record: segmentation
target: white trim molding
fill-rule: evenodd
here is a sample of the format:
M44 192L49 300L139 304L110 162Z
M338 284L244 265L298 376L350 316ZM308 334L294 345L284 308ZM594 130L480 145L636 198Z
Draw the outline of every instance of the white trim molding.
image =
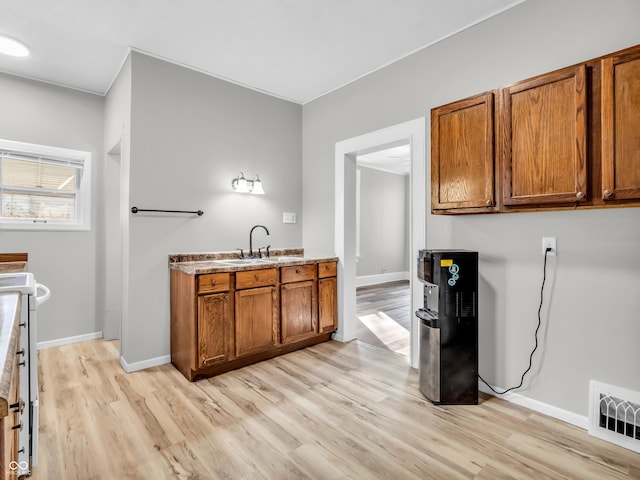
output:
M373 275L361 276L356 277L356 287L382 284L392 282L406 280L410 280L410 271L404 271L402 272L393 272L382 274Z
M517 393L508 393L504 395L498 395L493 392L479 380L479 390L483 392L504 400L527 408L537 412L557 419L583 429L588 430L588 417L580 415L574 413L533 399ZM500 391L500 387L491 386Z
M40 342L37 343L37 350L41 350L65 345L83 342L98 339L103 338L103 334L101 331L92 333L80 335L53 340Z
M170 355L166 355L137 362L128 363L123 356L120 356L120 363L122 367L126 373L130 373L141 370L170 363L171 359Z

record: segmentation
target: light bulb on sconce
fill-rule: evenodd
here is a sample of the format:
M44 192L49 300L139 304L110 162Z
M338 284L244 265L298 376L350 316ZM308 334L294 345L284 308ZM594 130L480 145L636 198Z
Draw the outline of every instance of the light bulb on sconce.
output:
M241 171L237 178L233 179L231 184L234 191L240 193L265 194L261 181L258 175L256 175L254 180L247 180L244 175Z

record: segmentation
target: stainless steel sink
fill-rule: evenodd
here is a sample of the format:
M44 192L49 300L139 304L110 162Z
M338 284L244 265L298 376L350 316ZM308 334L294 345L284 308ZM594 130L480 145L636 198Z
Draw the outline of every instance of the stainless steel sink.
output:
M273 261L280 262L289 262L300 261L304 260L303 257L291 256L280 256L278 257L271 257L272 262Z

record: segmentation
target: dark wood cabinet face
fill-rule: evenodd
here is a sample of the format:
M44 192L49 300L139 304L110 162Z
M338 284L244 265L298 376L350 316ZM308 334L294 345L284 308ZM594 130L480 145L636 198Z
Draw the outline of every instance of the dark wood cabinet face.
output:
M538 205L588 201L586 149L586 66L580 65L537 77L503 89L500 122L502 138L502 166L504 186L504 205Z
M486 208L494 205L494 138L493 93L486 93L433 109L431 113L432 150L431 163L431 190L432 210L463 208Z
M602 60L601 67L602 86L601 107L602 155L602 199L606 201L619 200L640 199L640 48L626 54L608 57Z

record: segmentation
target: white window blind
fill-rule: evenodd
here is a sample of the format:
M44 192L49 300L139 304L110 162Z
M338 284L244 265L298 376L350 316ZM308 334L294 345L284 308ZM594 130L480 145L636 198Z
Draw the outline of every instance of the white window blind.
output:
M44 146L0 140L0 224L2 228L37 229L75 229L88 230L90 225L90 153Z

